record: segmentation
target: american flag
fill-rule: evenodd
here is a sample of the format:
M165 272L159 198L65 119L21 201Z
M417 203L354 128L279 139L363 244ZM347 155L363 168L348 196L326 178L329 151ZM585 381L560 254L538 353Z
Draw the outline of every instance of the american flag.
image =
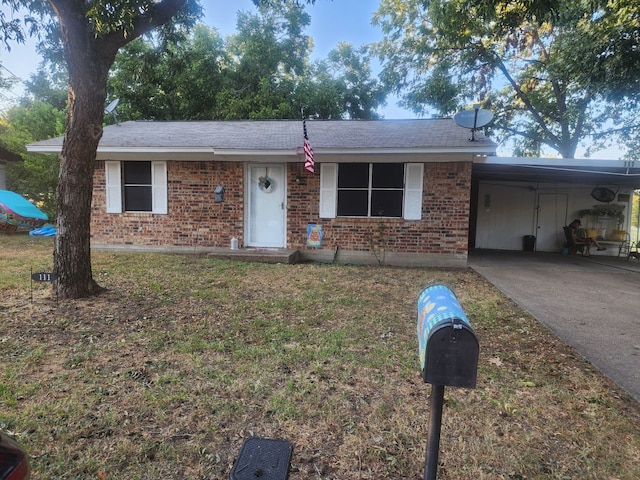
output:
M314 159L313 150L310 144L305 120L303 120L304 143L303 146L305 157L305 164L304 169L313 174L315 170L315 163Z

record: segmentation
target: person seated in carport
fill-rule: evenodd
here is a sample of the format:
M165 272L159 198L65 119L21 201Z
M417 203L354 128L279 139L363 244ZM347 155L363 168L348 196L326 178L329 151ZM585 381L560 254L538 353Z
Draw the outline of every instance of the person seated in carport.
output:
M595 246L598 251L606 250L606 248L600 245L595 238L586 236L586 230L581 227L581 219L574 219L568 226L572 229L572 233L573 237L575 243L585 243L590 246L588 247Z

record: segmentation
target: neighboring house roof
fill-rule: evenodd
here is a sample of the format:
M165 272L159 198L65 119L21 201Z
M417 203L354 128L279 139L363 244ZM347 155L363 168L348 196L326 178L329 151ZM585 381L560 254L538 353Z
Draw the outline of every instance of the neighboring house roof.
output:
M4 147L0 146L0 164L4 164L10 162L17 162L22 160L21 156L12 152L8 150Z
M210 159L226 157L290 155L294 157L302 155L303 135L302 121L283 120L249 121L132 121L105 127L98 149L98 158L124 159L132 154L171 154L173 159ZM411 120L340 120L336 121L320 120L306 121L310 142L319 161L331 161L331 155L358 154L462 154L466 160L472 160L474 155L495 155L496 143L477 133L475 141L470 141L470 130L457 126L452 119L415 119ZM62 146L62 137L33 143L27 146L28 151L43 153L59 153Z

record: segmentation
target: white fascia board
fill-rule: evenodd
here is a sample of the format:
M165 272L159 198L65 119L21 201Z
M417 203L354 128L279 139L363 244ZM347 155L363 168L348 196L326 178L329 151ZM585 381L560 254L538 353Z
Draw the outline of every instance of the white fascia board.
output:
M47 154L60 154L62 149L62 144L54 145L56 144L48 145L41 145L39 146L27 144L26 147L27 152Z
M146 147L141 148L123 147L99 147L97 151L96 160L119 160L123 161L132 160L151 160L197 161L214 160L214 153L213 149L208 147L186 148Z
M213 149L208 147L188 148L145 147L98 147L96 154L96 160L136 160L140 159L147 160L151 159L158 160L212 160L214 154ZM27 152L46 154L61 154L62 149L62 145L58 144L53 144L49 145L26 145Z
M320 153L324 155L428 155L451 154L495 155L495 147L488 146L486 147L442 147L428 148L378 148L356 149L314 149L314 153Z
M270 156L270 157L293 156L297 155L299 151L292 149L283 150L279 149L260 150L252 149L226 149L212 148L215 155L225 156L230 157L234 156L249 157Z
M321 155L352 156L355 155L383 155L448 154L467 154L490 155L495 153L495 147L488 147L460 147L438 148L380 148L350 149L314 148L314 155ZM235 149L214 149L215 155L234 156L299 156L304 154L302 146L294 150L257 150Z
M475 155L479 155L477 147L471 150L452 148L448 149L314 149L315 163L364 162L404 163L419 162L446 162L473 161ZM231 162L242 161L249 161L260 163L277 161L292 162L304 161L304 153L301 147L296 150L246 150L228 149L224 150L216 149L214 153L214 160ZM493 154L492 150L486 154Z
M129 146L117 147L102 146L97 149L97 160L128 160L145 159L195 161L222 159L233 161L234 156L239 161L245 161L248 157L259 161L259 157L268 158L277 158L290 157L294 161L304 155L302 148L282 150L275 149L265 150L243 149L218 149L211 147L133 147ZM313 149L317 161L322 161L322 157L340 158L369 157L389 157L393 156L404 157L432 156L441 161L446 161L446 156L452 156L450 160L454 161L455 156L470 155L474 160L492 158L495 153L495 148L491 146L479 147L422 148L405 148L327 149ZM61 154L62 144L52 145L27 145L27 151L35 153L52 154Z

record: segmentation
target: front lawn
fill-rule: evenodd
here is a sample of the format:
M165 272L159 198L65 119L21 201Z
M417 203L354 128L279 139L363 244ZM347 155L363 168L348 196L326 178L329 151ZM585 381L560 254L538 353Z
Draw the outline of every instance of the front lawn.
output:
M430 387L421 381L415 329L417 297L425 286L442 282L456 292L479 338L481 350L477 389L446 388L438 479L640 479L640 411L638 404L473 271L362 266L249 264L193 255L93 252L93 276L108 292L86 300L57 302L46 283L30 285L30 271L51 271L53 239L0 235L0 428L14 435L30 451L34 479L226 479L244 440L252 436L288 439L293 445L290 480L423 479Z

